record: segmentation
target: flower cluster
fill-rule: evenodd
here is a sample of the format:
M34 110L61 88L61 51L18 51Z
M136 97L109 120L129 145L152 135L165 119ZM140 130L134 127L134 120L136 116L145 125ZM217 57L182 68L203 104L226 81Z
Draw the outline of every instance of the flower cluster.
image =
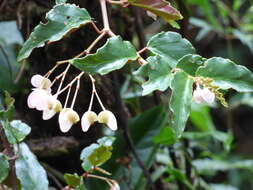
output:
M32 90L28 97L27 102L29 108L39 110L37 111L42 111L42 116L43 120L49 120L59 112L59 116L58 121L59 122L60 130L64 133L68 132L74 124L80 121L80 118L77 112L73 110L77 94L80 87L80 79L84 72L80 73L77 77L70 82L66 87L62 88L62 85L70 65L66 69L66 70L54 79L53 82L49 79L50 74L56 69L57 65L44 76L38 75L39 74L34 75L31 79L31 83L34 88ZM113 130L117 130L117 122L116 118L112 112L105 109L99 97L95 87L95 80L90 74L89 76L91 80L93 89L90 103L89 108L83 115L81 119L81 125L84 132L87 132L91 125L98 121L99 123L106 124L109 128ZM91 111L94 95L96 96L103 110L97 115L95 112ZM72 102L71 106L67 108L68 101L70 94L72 86L76 81L77 83L76 88ZM66 90L68 91L64 106L62 106L61 102L57 99L60 94ZM52 95L52 89L51 89L55 82L61 78L61 82L56 93Z

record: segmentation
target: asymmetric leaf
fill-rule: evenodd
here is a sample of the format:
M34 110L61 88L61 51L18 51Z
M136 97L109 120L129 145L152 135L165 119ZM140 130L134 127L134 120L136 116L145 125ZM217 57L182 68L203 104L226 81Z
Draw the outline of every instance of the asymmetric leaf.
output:
M173 68L177 65L177 61L187 54L194 54L195 50L191 43L179 34L175 32L162 32L158 34L157 34L150 39L147 45L148 49L153 53L160 56Z
M18 154L19 156L15 163L16 174L18 179L19 179L22 187L22 190L48 190L48 181L47 177L46 172L40 164L37 159L35 155L31 152L29 148L25 143L20 143L22 144L18 144L19 148L16 147L15 150Z
M130 61L133 61L137 59L137 53L134 47L131 43L127 41L123 41L121 37L119 36L115 36L117 37L112 37L108 39L106 43L103 47L99 48L95 54L88 55L82 58L77 58L70 61L71 65L72 64L79 69L85 72L92 74L99 74L104 75L109 73L115 70L121 69L124 65Z
M176 73L171 83L172 94L170 102L170 110L171 110L173 114L172 119L172 126L177 136L177 137L181 137L182 134L185 128L186 123L190 113L191 107L192 98L193 84L193 79L188 76L185 72L180 71Z
M31 53L33 49L39 47L43 47L47 41L49 43L57 41L61 39L73 31L86 24L92 22L91 18L88 12L84 8L80 8L73 4L59 4L54 6L54 8L48 12L46 16L47 22L46 24L40 23L34 30L20 51L18 57L18 62L28 57Z
M232 88L240 92L252 92L253 90L253 73L245 67L241 65L238 65L231 61L232 60L216 57L207 60L204 66L202 66L197 70L196 75L205 77L209 77L213 79L214 79L214 84L218 86L223 89L227 89Z
M171 68L169 64L162 59L161 58L160 56L152 56L147 59L148 63L140 67L135 73L137 75L149 76L148 77L148 81L142 84L143 91L142 94L144 96L151 93L156 90L164 91L169 87L172 75L171 72Z
M165 20L165 21L170 22L174 20L178 20L183 18L179 11L172 7L169 2L162 0L128 0L128 2L132 5L139 7L151 12L156 15L159 16Z

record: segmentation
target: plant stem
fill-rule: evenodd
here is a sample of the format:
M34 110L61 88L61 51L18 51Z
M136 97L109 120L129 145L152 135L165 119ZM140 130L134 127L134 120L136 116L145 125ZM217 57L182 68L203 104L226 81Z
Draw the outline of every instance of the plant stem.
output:
M110 29L107 10L106 4L106 0L99 0L100 2L101 9L102 13L104 28L104 30L109 31L110 31Z

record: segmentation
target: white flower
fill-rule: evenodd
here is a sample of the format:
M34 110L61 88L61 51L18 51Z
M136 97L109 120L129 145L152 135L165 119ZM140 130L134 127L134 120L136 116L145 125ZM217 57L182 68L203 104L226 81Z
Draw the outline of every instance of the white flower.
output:
M59 120L60 130L64 133L65 133L69 131L73 124L77 123L80 119L78 115L73 109L69 108L65 108L60 112L58 122Z
M47 104L48 100L48 96L50 95L46 90L40 89L34 89L29 95L27 101L28 107L33 109L34 108L38 110L38 111L42 111L46 109L47 109L48 105Z
M81 120L81 124L83 132L87 132L89 128L92 124L98 120L98 117L96 113L92 111L88 111L84 113Z
M206 102L206 103L210 104L214 102L215 98L215 94L208 89L209 88L205 88L201 89L198 85L197 87L194 91L193 94L193 98L195 102L199 104L202 103Z
M120 187L118 183L117 182L113 180L112 182L111 180L112 184L110 188L110 190L120 190Z
M31 78L31 84L36 88L45 89L47 89L45 90L50 89L51 84L52 84L50 80L49 79L37 74L35 75Z
M48 120L52 118L55 114L61 111L62 107L62 105L60 101L55 98L57 97L53 96L49 96L47 100L47 107L44 111L43 109L43 120Z
M152 19L157 20L157 15L149 11L146 11L147 15L152 18Z
M114 115L111 111L105 110L101 112L100 112L98 116L98 121L99 123L103 123L107 125L111 130L117 130L117 121Z

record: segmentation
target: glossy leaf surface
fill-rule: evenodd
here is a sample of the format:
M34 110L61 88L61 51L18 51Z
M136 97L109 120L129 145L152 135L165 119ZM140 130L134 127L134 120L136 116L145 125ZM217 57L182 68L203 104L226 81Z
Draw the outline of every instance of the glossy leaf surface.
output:
M172 94L170 102L170 110L171 110L173 114L172 119L172 126L175 132L177 137L181 136L185 128L186 123L190 113L191 108L192 96L193 83L193 79L188 76L185 72L180 72L176 73L171 83Z
M115 70L121 69L124 65L130 61L133 61L137 59L137 53L135 49L131 43L127 41L123 41L121 37L119 36L115 36L117 37L112 37L108 39L105 45L98 49L96 53L94 54L88 55L83 58L74 59L69 62L82 71L92 74L99 74L104 75L109 73Z
M185 39L179 34L175 32L162 32L158 34L157 34L150 39L147 45L148 49L153 53L160 56L173 68L176 66L179 59L188 54L193 54L195 51L194 47L193 47L189 41Z
M0 153L0 184L6 179L9 173L9 163L7 158L4 154Z
M238 65L231 61L232 60L216 57L215 58L211 58L207 60L204 66L202 66L198 69L196 74L200 76L207 77L214 79L214 84L218 86L223 89L227 89L232 88L240 92L252 92L253 90L253 73L245 67L241 65Z
M45 43L49 43L57 41L61 39L73 31L86 24L92 21L90 16L88 12L84 8L80 8L73 4L59 4L55 6L54 5L53 9L48 12L46 16L47 24L41 23L34 29L29 38L24 44L18 55L18 62L28 57L31 53L33 49L39 47L44 47Z

